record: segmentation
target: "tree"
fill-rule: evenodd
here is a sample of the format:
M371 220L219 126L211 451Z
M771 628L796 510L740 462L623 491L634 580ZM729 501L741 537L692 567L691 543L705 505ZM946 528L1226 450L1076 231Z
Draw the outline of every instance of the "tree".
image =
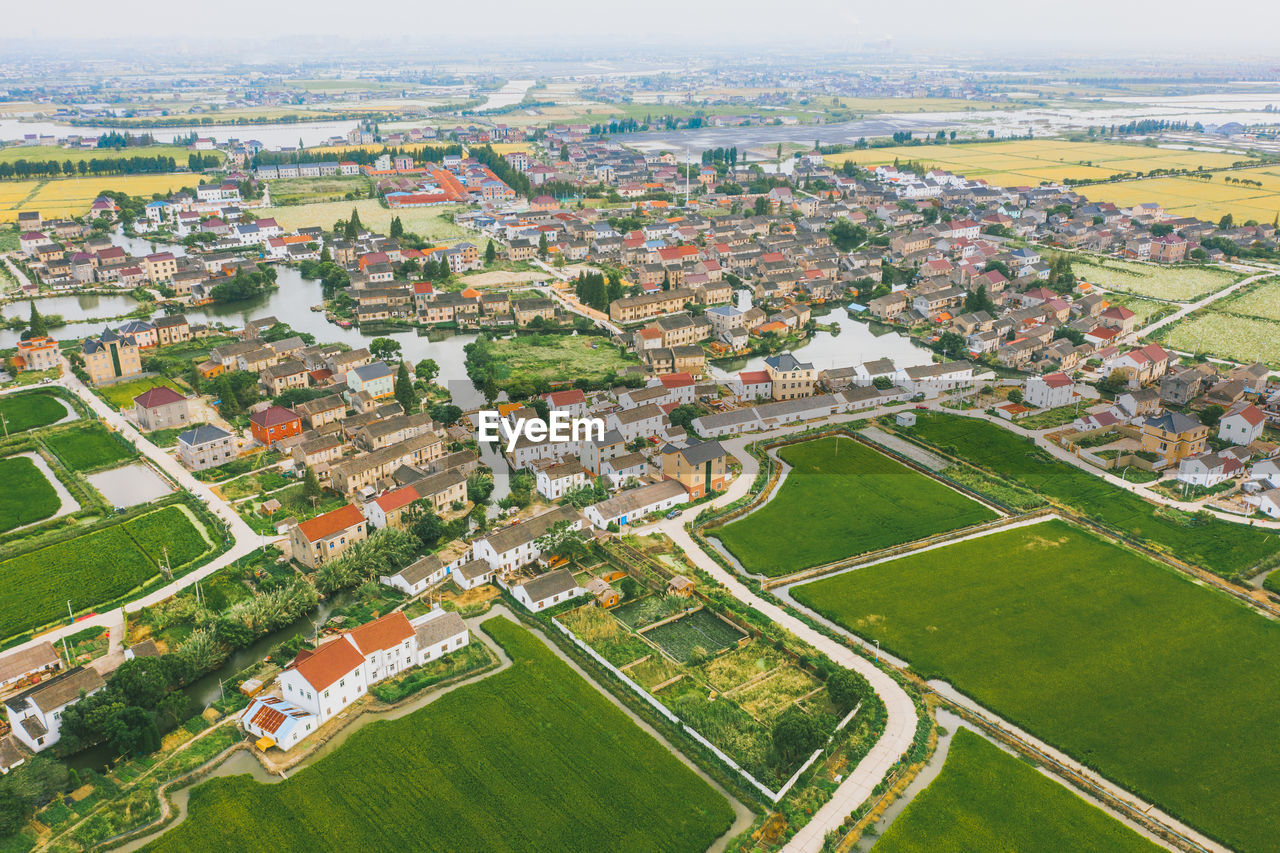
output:
M673 425L681 427L687 430L692 429L692 421L702 414L701 410L695 405L691 404L683 404L672 410L668 416L670 421Z
M943 355L955 359L967 358L968 350L965 338L957 332L949 330L940 335L938 345Z
M34 301L30 301L30 313L27 331L32 338L47 336L48 332L47 325L44 319L39 313Z
M416 378L430 384L438 376L440 368L437 362L433 359L421 359L414 367Z
M578 530L572 529L570 521L560 521L554 523L545 534L537 539L535 543L537 547L543 554L562 558L568 560L579 554L584 548L583 534Z
M1211 428L1216 427L1225 411L1223 406L1216 404L1209 404L1200 413L1199 417L1202 424Z
M980 311L985 311L994 318L998 313L993 301L987 292L985 284L981 284L976 291L971 291L966 295L964 303L964 312L969 313Z
M484 256L484 261L485 265L489 265L495 262L497 255L496 248L494 242L490 239L487 244Z
M781 715L772 730L772 741L774 750L780 762L789 765L806 758L824 743L825 737L816 719L798 708L792 707Z
M398 366L394 388L395 397L406 413L416 410L417 404L417 397L405 362L401 361Z
M1022 390L1015 388L1010 390L1007 396L1008 401L1015 404L1022 404L1024 397Z
M428 412L433 420L441 423L446 426L450 426L457 422L462 416L463 412L458 406L447 403L435 403L428 407Z
M893 384L892 379L887 376L878 376L874 378L872 383L875 388L882 391L892 388Z
M865 242L868 235L865 228L855 225L846 217L839 217L829 230L829 234L833 244L841 251L850 251Z
M316 473L312 467L308 466L303 481L303 495L308 499L321 497L322 489Z
M640 595L642 590L639 583L632 576L628 575L623 577L620 583L622 598L629 601L634 599Z
M484 473L476 472L467 477L467 499L478 505L487 503L494 489L493 476Z
M770 211L770 202L767 196L761 195L756 198L754 203L753 210L755 216L766 216Z
M401 218L398 216L392 219L390 223L389 234L392 239L400 239L404 234L404 230Z
M215 384L215 392L218 398L217 407L220 415L227 420L243 413L243 410L238 401L230 376L224 373L219 376Z
M400 343L391 338L383 337L376 337L369 343L368 348L373 357L380 360L388 361L398 357L401 351L401 347Z
M1230 212L1221 217L1217 227L1221 230L1224 230L1232 228L1234 224L1233 216Z
M136 657L122 663L111 676L111 686L127 704L148 708L154 707L164 696L170 688L169 672L161 657Z
M537 250L539 258L545 260L548 253L548 244L546 232L544 230L539 237L538 248Z

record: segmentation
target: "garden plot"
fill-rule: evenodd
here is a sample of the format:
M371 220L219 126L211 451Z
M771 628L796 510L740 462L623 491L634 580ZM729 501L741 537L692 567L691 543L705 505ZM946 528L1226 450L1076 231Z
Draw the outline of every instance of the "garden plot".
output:
M691 607L689 599L676 596L659 594L655 593L624 604L612 610L614 616L633 630L639 630L649 625L675 615Z
M688 615L645 631L644 637L655 643L674 659L681 663L686 663L696 655L704 656L711 655L736 644L747 636L742 630L720 618L710 610L704 608Z
M1071 255L1072 267L1078 278L1106 289L1169 301L1189 302L1230 286L1238 277L1228 271L1204 267L1182 266L1165 266L1124 261L1098 256Z
M823 685L818 679L795 666L789 664L775 670L759 680L747 684L728 694L753 718L770 725L785 711L798 702L818 693Z
M607 612L599 607L589 605L580 607L557 616L557 620L581 640L593 648L610 663L619 667L655 653L653 649Z
M53 395L41 393L10 394L0 398L0 414L10 435L35 428L56 424L69 418L74 419L74 413L70 412L66 404Z
M656 651L647 658L641 659L625 668L626 674L643 689L651 692L658 686L667 682L681 674L682 670L662 655Z
M757 638L737 649L730 651L707 662L699 668L702 675L711 686L720 691L728 691L747 682L760 677L788 663L787 657L762 640Z
M171 493L174 487L149 465L143 462L134 462L127 465L87 475L89 481L113 507L127 508L157 500Z

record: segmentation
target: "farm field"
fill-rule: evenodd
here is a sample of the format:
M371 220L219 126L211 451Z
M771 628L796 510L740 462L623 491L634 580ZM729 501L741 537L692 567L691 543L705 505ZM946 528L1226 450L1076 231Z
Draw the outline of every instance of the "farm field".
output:
M863 165L885 165L900 161L916 161L972 178L979 178L1001 186L1036 185L1044 181L1061 182L1067 179L1098 180L1155 169L1212 168L1229 166L1242 159L1239 155L1097 142L1076 142L1046 139L948 145L901 146L848 151L826 156L827 163L837 166L847 161ZM1082 191L1092 200L1111 200L1093 197L1097 186L1089 186ZM1158 200L1145 196L1129 203ZM1128 187L1142 184L1123 184Z
M45 426L55 423L67 416L69 411L66 405L53 395L41 393L24 393L0 397L0 415L3 415L7 430L11 434Z
M1170 266L1133 262L1082 254L1072 254L1071 261L1073 270L1079 278L1107 289L1158 299L1189 302L1227 287L1240 277L1228 271L1206 267Z
M1181 176L1157 177L1128 182L1081 187L1079 191L1094 202L1111 202L1123 208L1144 202L1160 203L1168 213L1175 216L1192 216L1215 222L1229 212L1238 224L1251 219L1260 222L1272 222L1280 211L1280 165L1273 164L1213 175L1209 180ZM1228 178L1257 181L1262 187L1228 182Z
M524 629L499 616L486 621L482 627L504 647L514 663L509 669L447 694L405 718L366 726L326 757L278 784L263 785L246 776L213 779L192 790L188 819L144 849L154 852L198 853L255 849L437 850L545 850L590 852L606 849L659 853L701 853L732 824L733 813L724 799Z
M919 438L1049 499L1060 502L1123 533L1147 541L1184 560L1225 577L1248 576L1277 555L1272 533L1216 520L1200 520L1168 512L1126 491L1109 485L1093 475L1056 460L1032 446L1030 442L1002 428L979 420L933 413L919 413L916 426L902 433Z
M188 172L158 175L136 175L90 176L58 179L42 182L30 198L14 200L8 207L0 203L0 222L16 222L18 210L37 209L46 217L69 217L83 215L97 196L103 191L114 190L148 198L157 193L168 193L185 186L194 187L199 181L199 176Z
M135 450L122 439L97 422L52 433L44 438L45 443L68 468L77 471L86 471L101 468L137 455Z
M468 375L478 384L484 382L488 372L498 388L509 390L516 386L569 385L578 379L600 382L630 366L638 363L633 355L622 352L603 337L580 335L530 335L484 342L478 341L470 346L467 361Z
M406 231L418 235L428 242L441 241L459 241L472 233L441 217L465 209L463 205L452 205L394 210L381 207L377 199L362 199L358 201L337 201L289 206L264 208L259 211L259 217L274 217L282 227L290 230L318 226L328 230L339 220L348 220L353 208L357 210L363 225L383 233L389 232L391 218L400 216Z
M1168 568L1059 520L991 535L814 581L793 590L798 601L906 659L922 677L944 679L988 708L1241 852L1268 849L1280 828L1280 816L1263 804L1280 791L1280 753L1257 749L1256 732L1269 725L1270 711L1280 699L1280 684L1257 676L1280 665L1280 625Z
M152 388L163 386L168 387L180 393L187 394L186 390L175 381L162 376L153 376L129 380L95 389L101 396L119 410L128 410L133 408L133 398Z
M56 492L43 473L30 458L22 456L0 458L0 482L5 485L0 491L0 533L48 518L59 510L61 502Z
M7 559L0 563L0 587L8 592L0 598L0 638L7 638L66 616L68 599L77 612L120 596L150 579L158 573L156 563L145 553L154 549L158 557L161 543L169 544L171 565L176 569L180 565L174 554L176 549L185 554L191 553L191 543L202 538L185 513L171 506L121 524L110 526Z
M178 506L168 506L125 522L123 528L149 558L161 565L167 560L169 566L176 569L197 559L212 546L191 521L184 509Z
M271 201L275 205L297 205L309 203L320 203L341 200L351 193L355 193L359 198L364 199L370 186L369 180L361 175L336 176L278 179L269 181Z
M0 182L0 222L6 221L10 222L17 221L16 211L11 214L7 214L8 210L19 206L36 188L41 182L37 180L15 180Z
M1184 352L1216 356L1248 364L1259 360L1280 371L1280 322L1249 317L1236 316L1216 310L1210 309L1186 317L1160 330L1158 336L1165 347Z
M192 151L185 146L169 145L152 145L119 149L111 148L71 149L58 146L12 146L0 147L0 162L13 162L18 160L41 161L55 160L60 163L69 160L76 163L80 161L109 161L137 157L172 157L184 168ZM226 157L220 150L200 152L205 157L212 156L222 160Z
M857 441L834 435L780 448L777 455L793 467L765 506L712 532L749 571L777 576L995 518L995 513L983 505ZM833 525L831 519L839 518L841 523Z
M956 731L940 775L915 797L874 846L875 853L961 853L978 850L1016 850L1020 853L1055 853L1066 850L1118 853L1154 853L1162 849L1098 808L966 728Z

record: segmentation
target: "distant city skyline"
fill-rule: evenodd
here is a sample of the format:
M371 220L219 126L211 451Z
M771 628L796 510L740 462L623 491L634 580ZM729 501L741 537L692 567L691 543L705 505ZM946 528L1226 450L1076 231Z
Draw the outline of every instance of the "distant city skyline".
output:
M226 0L213 17L202 7L183 7L154 0L66 0L55 8L18 3L6 11L6 31L0 43L52 40L113 40L120 48L161 38L194 53L223 36L241 35L250 42L294 38L331 37L418 47L429 52L438 44L442 56L455 56L469 48L506 43L537 50L539 38L551 54L570 44L634 45L639 41L720 48L734 44L834 47L857 47L889 40L900 48L937 50L962 55L1001 53L1021 57L1044 52L1047 58L1075 48L1090 56L1165 53L1175 47L1194 56L1211 56L1229 46L1232 54L1216 58L1245 60L1277 55L1273 34L1280 30L1280 6L1258 2L1232 4L1232 19L1206 17L1206 6L1186 0L1172 0L1158 5L1130 0L1082 0L1048 13L1042 5L1000 0L957 3L940 0L902 0L889 6L858 0L814 0L795 7L758 7L728 0L652 0L641 7L626 5L612 7L587 0L559 0L534 6L512 0L492 0L475 10L483 13L483 27L456 27L464 13L455 7L438 8L404 0L387 0L367 9L329 0L275 3ZM1248 26L1231 26L1231 20L1248 21ZM239 35L233 29L244 24L249 30Z

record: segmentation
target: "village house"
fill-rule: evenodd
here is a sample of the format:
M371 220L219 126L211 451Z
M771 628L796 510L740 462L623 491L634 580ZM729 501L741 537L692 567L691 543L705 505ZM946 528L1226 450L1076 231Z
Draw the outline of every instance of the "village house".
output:
M1219 422L1217 437L1237 445L1245 446L1261 438L1267 420L1264 412L1255 405L1245 402L1238 402L1222 416Z
M801 362L788 352L765 358L765 370L769 377L772 399L776 401L795 399L810 396L814 393L815 373L813 364Z
M46 336L40 336L18 341L17 346L17 351L13 359L13 364L17 372L50 370L58 368L61 362L61 356L60 347L57 341Z
M583 512L586 517L596 528L607 529L613 524L620 528L639 521L654 513L663 512L690 499L683 484L675 479L665 479L657 483L642 486L624 491L606 500L587 507Z
M148 431L185 426L189 421L189 399L170 387L161 385L152 388L134 397L133 417L141 428Z
M11 730L16 739L33 752L40 752L57 744L61 736L62 715L66 708L78 701L84 695L92 695L105 687L105 681L94 668L85 666L72 669L6 700L6 712Z
M712 440L681 447L666 445L661 450L662 473L665 479L678 481L686 491L691 501L725 489L728 472L728 453L719 442Z
M1168 412L1159 416L1149 418L1142 424L1141 450L1161 456L1161 468L1178 463L1181 459L1202 453L1205 449L1209 429L1198 421L1178 412Z
M131 337L120 335L108 328L97 338L86 338L82 343L81 353L85 364L85 370L92 384L99 386L138 375L142 372L140 347Z
M235 436L216 426L204 424L179 434L178 439L178 457L185 467L193 471L203 470L225 464L235 458L237 450Z
M250 432L257 442L265 446L271 446L281 441L302 434L302 422L300 416L283 406L273 405L250 416Z
M305 566L314 569L342 555L350 546L367 538L367 520L356 506L349 504L293 526L290 531L290 544L292 557Z
M565 522L574 530L582 529L583 519L573 507L560 507L524 521L484 535L473 543L473 558L486 562L495 571L500 573L519 568L537 560L542 553L536 542L556 523Z
M569 571L559 568L512 587L511 591L514 597L530 611L537 612L586 594L586 590L580 586Z
M538 470L536 476L536 488L538 493L550 500L558 500L567 493L583 487L587 484L589 475L578 459L571 459Z
M1061 372L1040 376L1033 376L1027 380L1024 395L1024 401L1027 405L1045 409L1051 409L1069 405L1075 396L1073 379Z

